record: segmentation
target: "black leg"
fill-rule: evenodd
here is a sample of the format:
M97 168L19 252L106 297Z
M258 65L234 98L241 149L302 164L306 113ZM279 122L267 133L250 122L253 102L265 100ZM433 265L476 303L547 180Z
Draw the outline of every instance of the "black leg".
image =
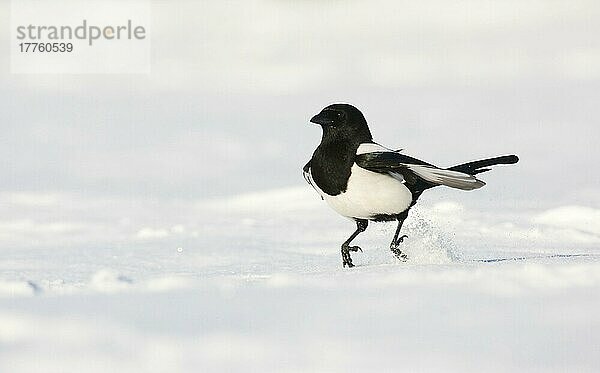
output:
M350 256L350 251L357 252L358 250L362 251L361 247L355 246L350 246L351 241L357 236L361 233L365 231L368 225L368 220L360 219L356 219L357 228L355 232L342 244L341 248L341 252L343 264L343 267L346 267L346 265L350 268L354 267L352 260Z
M404 238L408 238L408 236L406 235L399 236L404 220L408 217L408 210L398 215L398 225L394 236L392 241L390 245L390 249L395 256L399 259L403 261L407 261L407 255L401 251L398 247L403 242Z

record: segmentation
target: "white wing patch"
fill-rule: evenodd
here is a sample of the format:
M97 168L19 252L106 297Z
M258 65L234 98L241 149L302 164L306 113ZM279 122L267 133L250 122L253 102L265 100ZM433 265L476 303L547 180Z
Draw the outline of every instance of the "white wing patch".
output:
M483 187L486 183L470 175L456 171L446 170L424 165L405 164L405 166L411 170L420 177L427 181L437 184L443 185L454 188L465 190L471 190Z
M390 172L389 175L393 177L395 179L403 183L405 183L405 180L402 174L395 172Z
M356 152L357 155L369 153L374 152L398 152L401 150L395 151L376 143L364 143L360 144ZM390 172L389 175L398 181L403 182L404 184L405 180L402 174L395 172Z
M374 152L394 152L394 150L392 150L381 145L374 143L362 143L358 148L356 152L357 155Z

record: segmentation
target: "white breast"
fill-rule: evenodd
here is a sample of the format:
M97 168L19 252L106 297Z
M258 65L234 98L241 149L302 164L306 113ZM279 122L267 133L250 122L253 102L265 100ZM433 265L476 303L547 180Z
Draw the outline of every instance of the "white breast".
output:
M412 201L412 195L409 189L399 180L391 176L377 173L366 170L354 164L351 170L351 175L349 179L347 188L345 192L335 196L331 196L318 190L326 202L337 212L345 217L369 219L377 215L386 214L398 214L406 210L410 205Z

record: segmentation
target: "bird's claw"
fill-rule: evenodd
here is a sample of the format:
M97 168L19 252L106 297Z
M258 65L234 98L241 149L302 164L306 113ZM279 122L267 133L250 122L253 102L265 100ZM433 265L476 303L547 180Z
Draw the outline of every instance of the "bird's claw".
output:
M398 248L399 244L403 242L404 239L409 237L406 235L402 235L395 241L390 245L390 248L393 253L396 257L397 258L402 261L406 261L409 257L399 249Z
M397 249L392 249L393 254L397 257L396 258L404 262L405 261L407 261L408 257L407 255L400 250L396 248Z
M342 262L344 269L347 265L349 269L350 268L354 267L350 254L350 251L355 252L361 251L362 253L362 249L358 246L342 246L341 250L342 258L343 262Z

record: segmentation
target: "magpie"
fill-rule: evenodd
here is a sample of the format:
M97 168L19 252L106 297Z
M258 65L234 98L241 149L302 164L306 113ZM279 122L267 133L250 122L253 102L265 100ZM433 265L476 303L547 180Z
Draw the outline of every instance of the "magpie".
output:
M331 208L341 215L355 221L357 227L353 234L341 245L342 266L350 268L354 266L349 252L363 251L359 246L350 246L351 242L367 228L369 221L381 222L396 221L397 227L390 246L392 252L399 260L406 261L408 256L400 250L399 246L408 235L400 235L400 231L409 211L424 191L439 185L464 190L478 189L486 184L474 175L491 170L489 166L518 163L519 158L515 155L508 155L474 161L447 168L441 168L407 155L400 150L392 150L374 142L365 118L359 109L349 104L338 103L327 106L309 121L322 127L322 139L309 161L303 168L303 175L305 179Z

